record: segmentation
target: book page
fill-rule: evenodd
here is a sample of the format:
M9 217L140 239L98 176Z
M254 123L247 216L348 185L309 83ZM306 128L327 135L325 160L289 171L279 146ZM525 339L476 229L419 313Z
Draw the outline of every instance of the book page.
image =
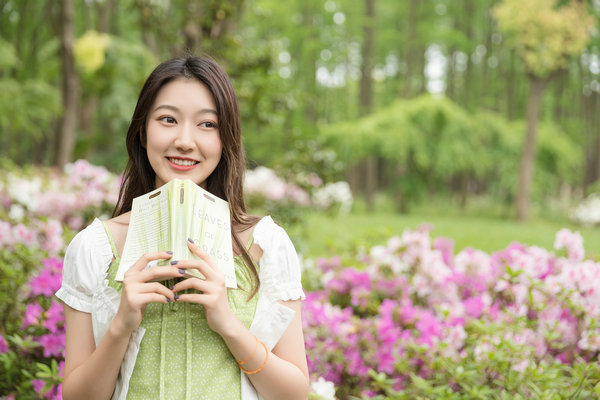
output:
M175 179L152 192L134 199L129 228L123 253L116 280L122 281L124 273L146 252L173 250L173 260L181 260L198 258L187 248L187 239L191 238L203 251L207 252L225 277L227 287L237 288L233 258L229 206L227 202L215 196L188 180ZM189 275L204 278L197 270L189 270ZM156 265L166 265L164 262Z
M225 276L227 287L237 287L236 282L232 248L229 203L203 190L195 194L192 209L190 232L190 236L199 247L210 255L213 261Z
M115 279L121 282L125 273L144 253L170 250L170 218L169 193L168 188L164 186L156 190L145 195L138 197L133 200L129 227L118 271Z

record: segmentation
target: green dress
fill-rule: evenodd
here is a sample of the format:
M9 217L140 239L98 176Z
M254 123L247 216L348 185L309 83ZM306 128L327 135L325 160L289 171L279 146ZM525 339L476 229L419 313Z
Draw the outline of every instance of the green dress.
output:
M241 399L241 373L236 361L220 336L209 328L202 305L181 302L165 304L157 303L149 303L146 307L141 325L146 331L141 342L133 373L129 382L128 399L208 399ZM253 280L241 257L235 256L236 277L239 289L228 289L228 296L230 307L239 320L249 329L254 317L258 296L248 299ZM114 279L120 262L110 230L105 225L105 229L110 241L114 257L108 271L108 284L120 293L122 284ZM251 246L253 238L246 248Z

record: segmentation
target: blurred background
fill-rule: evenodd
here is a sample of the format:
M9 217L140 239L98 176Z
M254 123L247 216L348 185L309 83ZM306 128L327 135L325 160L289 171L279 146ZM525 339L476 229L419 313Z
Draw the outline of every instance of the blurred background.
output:
M516 240L550 247L556 231L563 226L579 228L589 245L600 244L600 204L594 193L600 192L600 1L395 0L121 0L1 0L0 5L0 144L3 168L17 168L33 164L60 167L80 158L119 174L126 164L124 137L141 86L148 73L161 61L174 56L208 53L218 60L231 76L240 101L248 166L257 183L272 173L314 198L316 188L322 201L342 205L327 213L318 213L298 194L275 207L264 198L251 204L257 212L269 212L314 237L303 245L309 254L318 254L366 240L384 238L404 227L431 222L435 233L455 237L458 249L468 245L492 251Z

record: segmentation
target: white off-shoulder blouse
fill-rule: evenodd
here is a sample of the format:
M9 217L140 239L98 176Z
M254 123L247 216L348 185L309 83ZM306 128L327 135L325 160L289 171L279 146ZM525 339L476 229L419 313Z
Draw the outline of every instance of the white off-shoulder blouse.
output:
M95 219L89 226L77 234L67 248L64 261L62 284L55 296L74 309L91 314L94 337L97 345L100 342L117 312L120 300L120 294L108 284L107 271L114 258L110 240L100 219ZM297 300L305 298L301 283L301 268L296 251L287 233L268 216L262 218L255 227L253 233L253 241L262 249L263 254L259 262L259 272L260 284L255 315L249 330L270 349L275 346L295 315L295 311L281 304L280 301ZM131 336L121 367L112 399L126 399L129 381L132 375L140 344L145 332L144 327L139 327ZM253 400L260 398L246 376L242 373L242 400Z

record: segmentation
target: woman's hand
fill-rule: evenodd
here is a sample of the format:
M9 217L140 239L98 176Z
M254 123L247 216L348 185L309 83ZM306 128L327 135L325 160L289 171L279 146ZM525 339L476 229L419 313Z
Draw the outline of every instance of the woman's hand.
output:
M166 266L146 268L149 263L153 261L169 259L173 255L169 252L156 252L144 254L124 275L122 286L121 301L116 315L114 321L119 332L126 334L130 334L140 325L146 304L153 302L166 303L170 301L174 301L174 293L168 288L158 281L176 277L183 277L184 271L174 266Z
M177 293L186 289L196 289L202 293L183 294L175 296L177 301L181 301L200 304L204 306L206 316L209 327L222 336L239 324L229 305L225 278L214 263L209 254L203 251L197 246L192 241L188 240L188 246L191 252L200 258L200 259L179 261L176 266L183 269L195 269L201 273L205 278L204 280L196 277L191 277L176 284L173 288L173 292Z

